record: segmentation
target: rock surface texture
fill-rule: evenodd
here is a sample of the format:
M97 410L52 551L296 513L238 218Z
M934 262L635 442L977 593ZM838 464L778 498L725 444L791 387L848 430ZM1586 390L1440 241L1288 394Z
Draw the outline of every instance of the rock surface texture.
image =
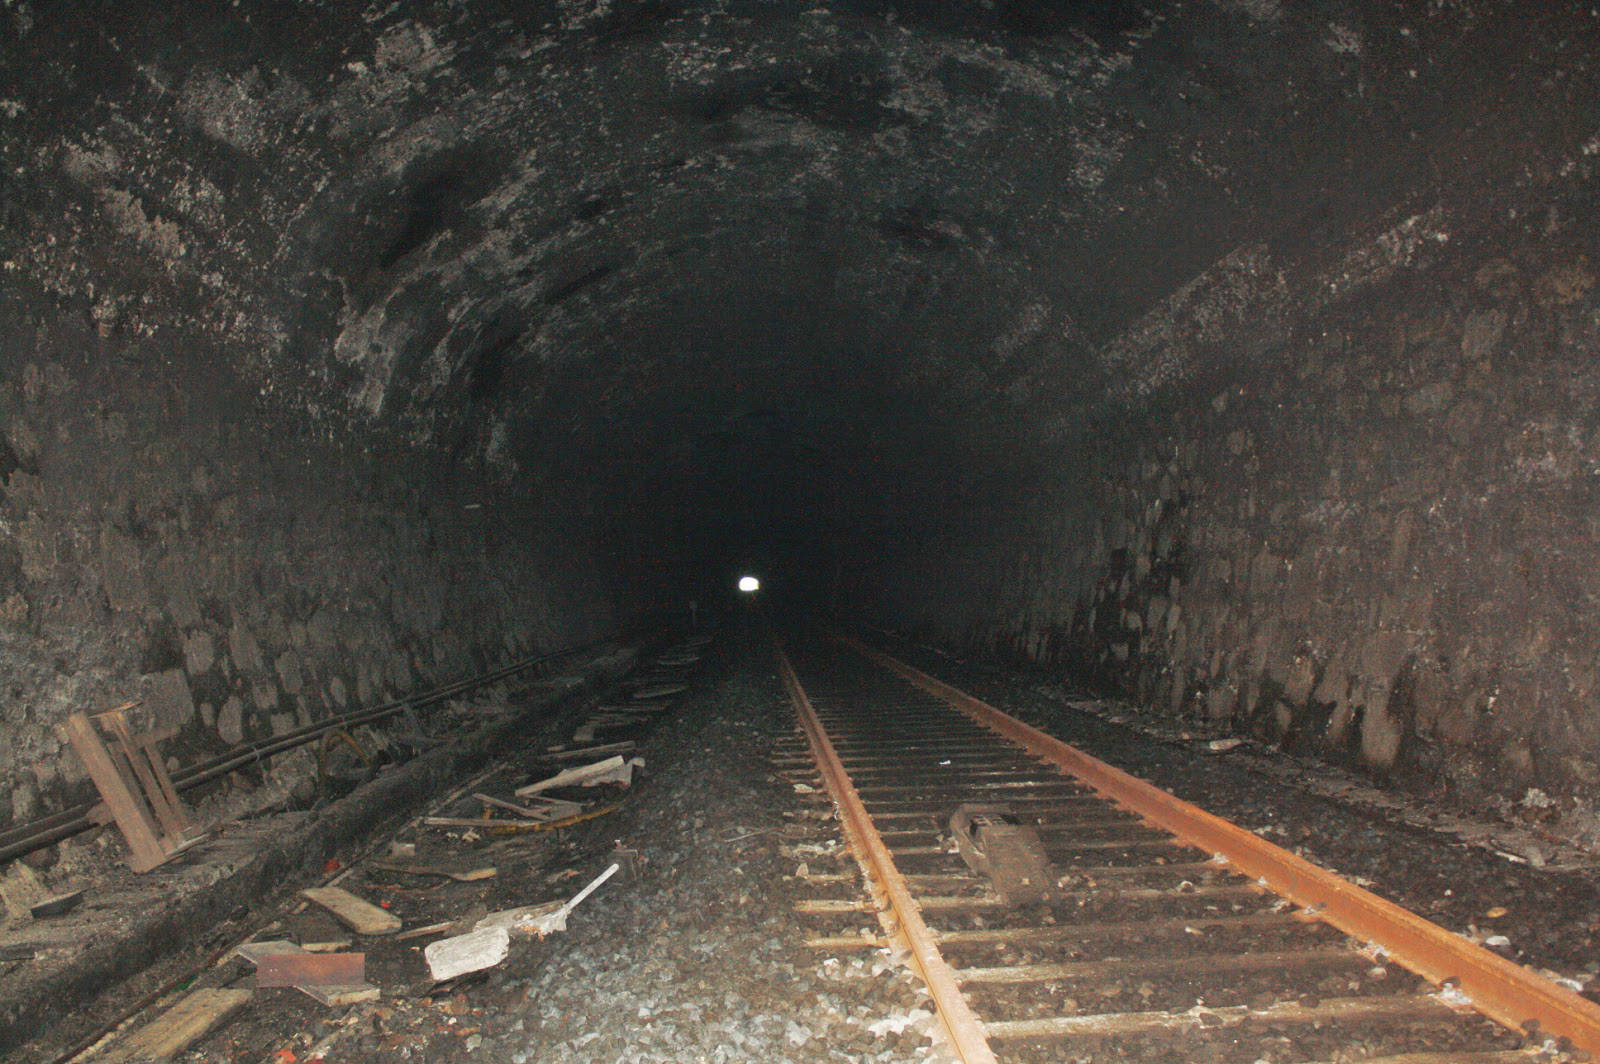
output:
M1600 18L1589 4L1466 0L1160 3L685 0L272 4L4 3L0 8L0 791L0 822L28 820L84 793L50 726L67 713L139 697L191 757L545 648L581 642L699 598L741 564L764 569L768 585L952 645L1002 652L1160 704L1172 714L1478 801L1544 795L1578 825L1600 780L1598 494L1600 490L1600 225Z

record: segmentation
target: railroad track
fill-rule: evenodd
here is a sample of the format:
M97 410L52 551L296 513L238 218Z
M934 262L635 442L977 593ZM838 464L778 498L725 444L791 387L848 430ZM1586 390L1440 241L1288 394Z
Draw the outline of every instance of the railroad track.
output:
M1587 1060L1600 1046L1600 1006L1061 742L866 645L837 636L778 653L779 669L797 711L799 734L778 753L778 764L803 771L814 765L845 829L844 860L860 864L870 897L845 897L849 866L809 877L829 894L799 907L818 927L812 945L834 951L888 943L905 953L930 992L952 1049L965 1061L1383 1061L1389 1064L1476 1064L1536 1060ZM875 913L880 932L861 928Z

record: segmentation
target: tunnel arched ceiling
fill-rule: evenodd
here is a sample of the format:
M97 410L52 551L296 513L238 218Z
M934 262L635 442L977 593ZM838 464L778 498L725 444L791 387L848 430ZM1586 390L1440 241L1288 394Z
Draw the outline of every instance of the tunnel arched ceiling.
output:
M756 509L805 485L819 514L890 489L927 506L1026 471L1055 437L1196 370L1140 361L1140 318L1210 276L1212 313L1252 313L1291 273L1337 268L1353 244L1422 217L1422 233L1449 190L1559 157L1587 133L1565 125L1570 104L1592 91L1592 17L1554 4L1232 1L1131 5L1035 0L850 0L813 4L619 0L593 3L7 4L0 78L4 258L112 334L194 331L268 402L297 408L331 433L385 429L533 493L565 479L604 483L615 497L738 494Z

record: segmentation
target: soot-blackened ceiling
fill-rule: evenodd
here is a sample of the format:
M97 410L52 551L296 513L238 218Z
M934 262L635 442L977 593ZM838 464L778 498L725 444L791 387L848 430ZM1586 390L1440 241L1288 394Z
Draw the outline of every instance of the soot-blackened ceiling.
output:
M735 526L785 495L833 517L857 511L987 489L1036 465L1046 441L1175 371L1143 364L1115 340L1184 284L1225 261L1238 307L1349 242L1429 209L1442 193L1563 143L1561 106L1591 90L1585 9L1505 3L1233 0L1137 5L1049 2L669 2L245 3L6 4L0 75L5 257L64 302L79 301L102 329L137 335L190 328L223 345L235 371L267 397L339 432L389 429L533 492L572 478L606 482L617 498L743 498Z

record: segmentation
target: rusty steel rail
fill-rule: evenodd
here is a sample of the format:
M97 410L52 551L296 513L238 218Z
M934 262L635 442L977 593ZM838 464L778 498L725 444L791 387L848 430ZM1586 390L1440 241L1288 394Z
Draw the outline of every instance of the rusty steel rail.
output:
M1542 1035L1563 1037L1587 1053L1600 1054L1600 1006L1565 988L1198 807L1106 763L846 634L829 633L831 637L1074 777L1138 815L1202 849L1218 855L1243 874L1315 914L1316 918L1355 938L1381 947L1395 962L1438 986L1452 980L1478 1011L1512 1030L1526 1031L1535 1020Z
M940 955L932 933L923 922L920 911L824 729L781 646L775 645L778 669L831 797L840 811L849 844L882 904L888 904L896 928L935 1004L938 1015L953 1048L966 1064L993 1064L997 1059L989 1046L983 1025L962 995L953 971Z

